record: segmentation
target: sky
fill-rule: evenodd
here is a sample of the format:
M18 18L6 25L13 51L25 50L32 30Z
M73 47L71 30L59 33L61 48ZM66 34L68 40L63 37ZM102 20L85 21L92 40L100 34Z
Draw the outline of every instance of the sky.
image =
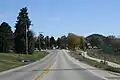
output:
M37 36L39 32L43 32L44 35L52 36L56 37L64 35L66 35L70 32L72 32L79 35L85 36L95 33L107 35L118 35L119 37L120 31L120 0L0 0L1 4L2 2L0 9L0 23L5 22L9 23L13 30L16 28L14 28L17 18L18 14L21 8L26 7L28 7L29 16L32 22L33 26L31 26L31 28Z

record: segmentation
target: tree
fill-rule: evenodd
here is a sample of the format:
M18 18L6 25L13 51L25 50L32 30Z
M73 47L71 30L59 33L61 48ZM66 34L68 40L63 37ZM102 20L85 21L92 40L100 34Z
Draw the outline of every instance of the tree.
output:
M35 48L37 48L39 50L44 49L45 43L44 45L45 42L44 35L40 33L36 38L35 36Z
M80 36L76 35L72 33L69 33L67 37L68 38L67 42L68 41L69 50L70 49L74 50L79 48L80 44Z
M67 37L67 44L69 48L70 49L74 50L79 49L85 50L86 48L87 42L83 36L79 36L75 34L71 33L69 33Z
M38 39L39 43L38 41L39 45L39 49L38 47L39 51L41 49L45 49L45 45L44 36L41 32L41 34L39 34Z
M117 38L113 35L106 36L110 39L114 39Z
M56 43L54 37L52 36L51 35L50 42L50 48L53 49L53 46L54 48Z
M100 37L96 36L93 36L89 41L92 47L97 46L95 47L101 48L101 43L102 45L103 41Z
M0 26L0 52L7 52L13 48L13 33L9 24L5 22L3 22Z
M28 31L28 53L31 54L34 52L35 48L35 42L34 33L32 31Z
M17 22L15 26L16 30L15 28L15 34L14 32L15 36L14 38L15 40L15 49L16 53L26 53L26 47L28 44L29 43L26 44L26 33L28 33L30 25L31 25L31 22L28 16L28 14L27 9L28 11L27 7L21 9L20 10L19 14L17 18Z
M50 49L50 40L49 36L46 36L45 39L46 48L49 49Z
M81 36L80 39L80 50L81 48L84 52L85 51L87 43L84 37Z
M87 42L91 44L92 47L97 46L95 47L101 48L101 46L104 42L106 38L106 37L100 34L93 34L86 37Z
M35 48L39 49L38 48L38 37L36 36L34 37L35 43Z
M75 35L71 33L69 33L67 37L68 41L68 48L70 49L74 49L74 44L75 38L74 37Z
M66 49L67 47L67 38L64 34L64 36L61 36L60 45L62 49Z
M58 49L60 48L60 44L61 38L58 37L56 42Z

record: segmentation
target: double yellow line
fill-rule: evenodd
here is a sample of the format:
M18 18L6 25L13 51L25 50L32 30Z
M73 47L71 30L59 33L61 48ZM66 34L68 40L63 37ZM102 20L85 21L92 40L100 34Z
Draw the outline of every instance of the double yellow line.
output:
M35 80L39 80L46 74L50 71L50 68L54 62L54 61L51 60L50 62L51 62L44 70L41 74L34 79Z

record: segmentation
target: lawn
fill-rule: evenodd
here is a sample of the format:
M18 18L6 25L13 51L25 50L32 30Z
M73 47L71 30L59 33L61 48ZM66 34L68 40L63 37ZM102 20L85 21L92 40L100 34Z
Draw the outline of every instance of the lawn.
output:
M44 57L49 53L45 52L36 52L32 55L26 54L22 54L8 53L0 53L0 71L3 71L13 68L24 65L31 63ZM22 62L19 60L24 59L22 58L32 60L29 62Z
M118 64L120 64L120 53L106 53L108 54L105 53L100 50L88 50L87 52L89 56L101 59L104 59L104 56L106 56L108 61L114 62Z

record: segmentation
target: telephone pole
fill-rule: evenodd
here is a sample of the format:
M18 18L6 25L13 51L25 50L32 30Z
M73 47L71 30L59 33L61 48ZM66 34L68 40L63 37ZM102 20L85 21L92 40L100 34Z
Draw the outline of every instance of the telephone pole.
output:
M26 54L28 54L28 42L27 31L28 33L27 26L27 22L26 24Z
M41 43L41 40L40 37L41 39L40 34L41 34L44 32L39 32L39 51L41 47L40 41Z

